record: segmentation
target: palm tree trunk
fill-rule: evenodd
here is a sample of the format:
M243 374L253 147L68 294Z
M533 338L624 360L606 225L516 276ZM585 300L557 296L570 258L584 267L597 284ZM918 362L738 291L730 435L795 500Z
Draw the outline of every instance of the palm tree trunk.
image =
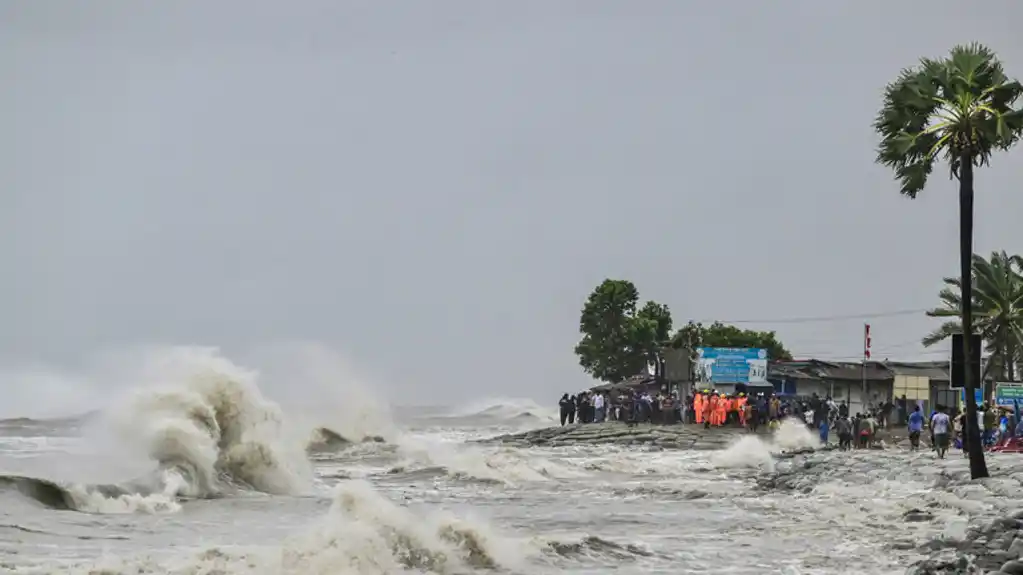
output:
M1009 382L1015 381L1015 373L1016 351L1015 347L1010 340L1006 345L1007 379ZM1010 332L1010 338L1013 336Z
M973 353L979 354L980 350L972 351L971 336L973 332L972 309L973 206L974 202L973 177L973 158L968 154L964 154L961 162L959 178L961 280L963 345L965 365L964 374L964 382L966 405L966 423L964 433L969 454L971 477L975 479L989 477L977 422L977 407L974 401L975 390L980 382L974 381L973 364Z

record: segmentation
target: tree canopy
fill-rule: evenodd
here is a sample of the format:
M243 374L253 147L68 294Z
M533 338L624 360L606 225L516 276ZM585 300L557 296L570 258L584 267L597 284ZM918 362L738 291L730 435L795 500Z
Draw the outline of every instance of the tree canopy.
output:
M581 312L579 328L581 338L575 348L580 364L587 373L599 380L616 383L638 374L646 373L647 366L653 365L658 376L662 367L663 352L668 348L725 347L764 348L773 360L788 360L792 357L773 331L746 330L718 322L705 326L700 323L690 322L674 333L671 313L668 306L651 300L639 307L640 296L635 284L626 280L606 279L590 293Z
M661 352L669 340L672 327L671 313L668 306L649 300L638 310L639 296L638 290L631 281L606 279L590 294L581 312L580 325L581 339L575 348L580 364L587 373L599 380L615 383L644 372L647 365L652 364L659 367Z
M917 67L903 70L897 80L886 87L882 107L873 125L881 137L877 161L894 170L902 194L914 198L923 190L936 160L945 159L952 177L959 178L965 163L971 167L987 165L994 151L1007 149L1017 141L1023 131L1023 111L1013 106L1023 93L1021 82L1008 78L994 52L980 44L954 47L946 60L921 59Z
M992 252L989 260L974 254L972 263L973 275L972 305L975 332L980 334L991 357L989 365L999 379L1013 381L1019 373L1018 367L1023 353L1023 257L1002 252ZM961 279L952 277L943 279L945 286L939 293L940 306L927 312L928 316L942 318L958 318L961 313ZM931 346L948 338L953 334L962 333L962 326L958 319L950 319L922 339L923 346Z
M700 323L689 322L675 333L671 343L673 347L687 347L691 349L698 347L718 347L761 348L767 350L769 359L774 360L792 360L791 354L778 339L774 331L760 331L743 329L716 321L707 327Z

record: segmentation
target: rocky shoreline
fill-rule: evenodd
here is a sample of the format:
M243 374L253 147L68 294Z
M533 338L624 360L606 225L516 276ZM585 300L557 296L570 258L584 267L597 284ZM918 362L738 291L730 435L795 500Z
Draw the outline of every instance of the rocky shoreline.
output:
M1023 511L1018 511L1008 516L995 519L983 527L973 527L968 530L965 538L959 541L934 539L928 546L935 553L932 558L915 563L907 572L912 575L992 574L1013 575L1023 575L1023 563L1020 559L1023 554Z
M592 424L578 424L537 429L519 433L503 435L486 439L480 442L505 444L517 447L532 447L537 446L552 447L583 444L611 444L615 445L659 447L665 449L716 450L726 448L737 439L751 432L738 428L705 428L699 425L671 425L645 424L627 425L618 421ZM766 430L756 435L767 436Z
M939 537L919 546L918 551L927 558L914 562L906 571L914 575L979 575L984 574L1023 575L1023 511L1003 509L993 518L989 515L957 537ZM632 446L645 449L714 450L725 449L750 432L737 428L705 428L699 425L663 425L641 424L628 426L618 421L598 424L571 425L538 429L488 438L479 442L526 448L583 445L605 445ZM896 453L872 455L864 451L854 451L836 467L834 457L825 453L831 447L822 449L798 449L775 454L775 460L788 460L789 464L757 477L757 488L808 493L830 474L838 473L848 481L857 481L852 477L862 477L864 481L876 479L876 457L902 457ZM993 492L1019 500L1023 508L1023 473L1018 472L1014 460L988 462L993 478L979 482L970 482L964 461L960 469L949 469L939 477L934 486L935 490L956 489L976 483ZM907 522L930 522L936 518L925 504L922 509L910 509L901 519ZM904 430L881 433L881 445L900 446L907 441ZM893 541L892 549L912 549L919 544L909 541ZM766 440L771 434L764 430L756 434ZM896 480L897 467L893 467L891 480Z
M515 447L556 446L583 444L606 444L659 447L667 449L712 450L724 449L740 438L751 434L748 430L736 427L705 428L701 425L689 424L664 425L658 424L638 424L630 426L620 422L606 422L597 424L575 424L542 428L483 439L477 442L507 444ZM895 433L882 430L878 432L880 446L894 446L908 444L908 438ZM762 438L768 438L773 434L763 426L755 435ZM838 438L832 436L830 447L835 447Z

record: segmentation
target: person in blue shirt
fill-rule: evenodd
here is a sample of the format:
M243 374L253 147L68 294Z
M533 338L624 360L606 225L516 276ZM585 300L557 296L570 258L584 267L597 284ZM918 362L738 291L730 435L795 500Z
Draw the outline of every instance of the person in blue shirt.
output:
M913 408L915 409L908 418L908 428L911 445L911 450L919 450L920 436L923 429L924 422L924 418L921 412L919 404Z

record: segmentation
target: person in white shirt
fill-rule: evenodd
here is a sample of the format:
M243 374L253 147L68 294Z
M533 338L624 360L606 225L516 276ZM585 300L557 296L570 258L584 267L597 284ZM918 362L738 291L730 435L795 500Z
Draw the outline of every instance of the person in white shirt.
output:
M594 421L597 423L602 423L605 419L605 399L603 393L597 393L593 399L594 417Z
M951 424L949 417L945 412L945 406L939 405L936 412L931 419L931 426L935 445L939 458L943 459L949 446L949 435Z

